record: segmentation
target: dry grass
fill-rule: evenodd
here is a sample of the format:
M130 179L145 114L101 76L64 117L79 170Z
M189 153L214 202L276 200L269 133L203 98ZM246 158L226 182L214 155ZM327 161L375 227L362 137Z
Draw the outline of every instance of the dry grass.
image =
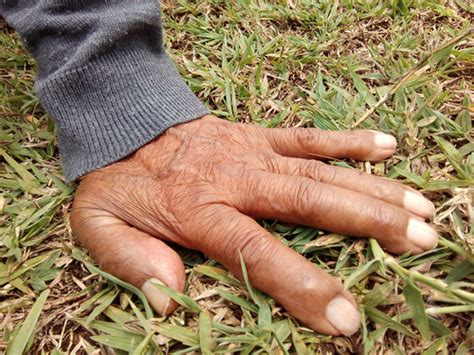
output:
M376 128L397 135L400 149L394 157L382 163L333 162L337 164L397 179L423 190L438 206L434 222L442 236L439 248L415 257L386 255L375 241L358 240L304 227L289 228L273 221L261 221L276 236L328 272L341 277L359 301L364 323L361 332L349 338L336 338L319 335L301 326L273 301L231 277L213 261L189 250L180 250L188 269L187 296L174 295L184 306L167 319L154 318L140 293L98 270L70 233L67 217L75 187L64 184L59 165L53 123L40 106L33 92L35 63L24 50L15 32L0 24L0 160L0 352L25 349L30 353L181 353L321 353L468 354L474 343L474 255L473 250L474 146L472 124L474 91L473 36L465 36L441 51L434 50L467 31L474 17L467 1L427 1L415 0L318 2L310 0L263 1L251 0L227 1L210 0L193 2L166 0L164 6L167 40L174 58L194 91L221 117L270 127L315 126L324 129L349 129L423 58L429 58L384 102L360 123L361 127Z

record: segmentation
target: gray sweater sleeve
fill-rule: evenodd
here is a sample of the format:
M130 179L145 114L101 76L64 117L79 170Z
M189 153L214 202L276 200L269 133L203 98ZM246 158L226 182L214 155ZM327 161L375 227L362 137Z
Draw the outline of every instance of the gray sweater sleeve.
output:
M71 181L95 169L105 166L126 156L156 137L170 126L200 117L208 113L206 109L185 84L163 47L159 2L155 0L0 0L0 11L6 21L18 31L25 45L39 63L35 86L36 92L42 104L58 125L59 148L66 179Z

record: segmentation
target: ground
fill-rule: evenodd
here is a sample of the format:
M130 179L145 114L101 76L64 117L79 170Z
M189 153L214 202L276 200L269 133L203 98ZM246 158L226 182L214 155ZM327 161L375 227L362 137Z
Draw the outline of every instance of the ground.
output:
M298 126L337 130L359 127L379 129L396 135L400 149L391 159L375 164L340 161L332 163L395 179L422 190L436 205L434 224L441 236L439 247L416 257L387 255L374 240L366 241L304 227L289 227L274 221L260 221L276 236L326 271L341 278L358 300L362 317L362 330L350 338L321 336L303 327L272 300L236 280L212 260L189 250L179 250L186 262L188 279L186 295L173 295L184 305L166 319L153 315L140 292L100 271L72 235L67 221L75 186L63 182L53 124L32 91L36 64L21 45L18 35L4 24L0 25L0 274L0 352L21 353L123 353L279 353L468 354L474 343L474 267L473 244L474 147L472 125L474 91L473 36L469 27L474 17L469 1L375 0L314 1L310 0L239 0L167 1L163 2L167 46L191 88L220 118L272 127Z

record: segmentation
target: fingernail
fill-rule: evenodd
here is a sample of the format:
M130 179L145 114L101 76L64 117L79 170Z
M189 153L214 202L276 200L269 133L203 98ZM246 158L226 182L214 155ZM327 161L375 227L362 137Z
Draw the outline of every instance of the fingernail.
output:
M155 278L151 278L142 285L141 290L145 295L148 301L151 305L159 314L163 316L167 314L166 312L169 306L170 302L170 297L165 294L157 288L154 284L163 285L165 284L159 280Z
M355 333L359 329L360 319L360 315L358 311L352 304L352 303L342 296L337 296L329 303L326 309L326 316L329 321L332 325L335 328L345 336L349 336Z
M410 218L408 223L407 232L407 239L414 244L419 247L425 250L429 250L435 248L438 242L438 233L431 227L426 223L421 221L414 218Z
M434 215L435 207L433 203L422 196L410 191L406 191L404 194L403 204L406 209L418 215L428 218Z
M384 149L395 149L397 146L397 142L395 138L393 136L379 132L376 132L375 137L375 143L379 148Z

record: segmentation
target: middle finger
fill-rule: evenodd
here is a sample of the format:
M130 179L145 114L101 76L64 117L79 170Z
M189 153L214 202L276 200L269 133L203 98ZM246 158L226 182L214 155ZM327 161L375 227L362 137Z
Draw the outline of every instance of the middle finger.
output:
M319 161L294 158L280 157L275 157L271 162L270 170L274 173L293 176L301 176L310 178L316 181L341 187L361 193L387 202L403 208L412 213L424 218L431 218L435 210L433 203L425 198L418 192L397 182L384 178L367 174L354 169L350 169L341 167L331 166Z

